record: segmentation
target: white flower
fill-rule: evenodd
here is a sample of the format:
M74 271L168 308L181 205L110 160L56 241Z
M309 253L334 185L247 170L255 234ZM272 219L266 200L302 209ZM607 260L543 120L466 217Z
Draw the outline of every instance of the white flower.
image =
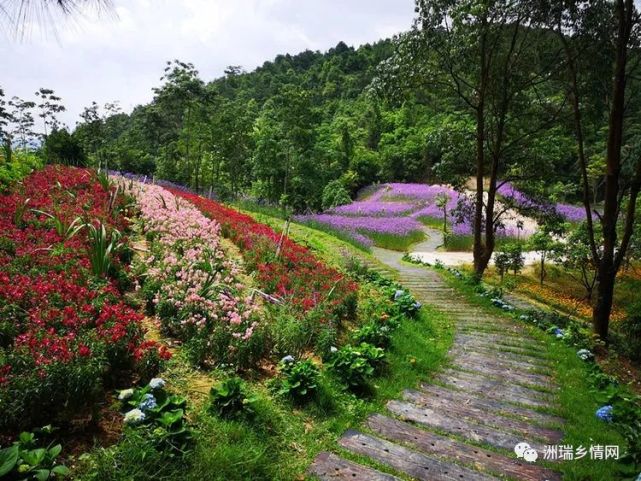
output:
M587 349L582 349L578 351L577 352L577 356L581 359L585 361L592 359L594 356L592 352Z
M120 391L118 398L120 400L126 400L132 397L134 393L134 389L132 388L131 388Z
M330 352L332 353L336 353L338 350L335 346L331 346L330 348Z
M124 422L127 424L137 424L141 422L146 418L145 413L140 410L136 408L129 411L124 415Z
M294 362L295 359L294 358L292 355L287 355L281 359L281 362L286 363L290 363Z
M152 378L149 383L149 387L150 387L155 390L155 389L159 389L163 388L166 384L166 382L161 378Z

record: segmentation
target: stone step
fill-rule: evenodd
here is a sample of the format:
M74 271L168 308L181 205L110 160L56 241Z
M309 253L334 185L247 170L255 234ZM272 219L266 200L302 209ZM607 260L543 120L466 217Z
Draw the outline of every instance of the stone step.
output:
M455 357L459 355L472 354L484 357L492 360L505 361L516 363L523 363L538 367L542 369L552 369L552 365L551 362L540 358L518 354L511 352L490 349L477 346L454 346L449 352L451 357Z
M517 444L524 441L524 437L510 431L489 426L479 424L468 419L462 418L443 409L431 409L427 407L420 407L414 404L402 401L392 400L387 403L387 407L390 412L404 421L408 421L463 437L464 439L481 444L487 444L511 452ZM527 440L533 448L542 452L545 443Z
M348 431L339 442L342 447L358 454L366 456L418 480L425 481L497 481L498 478L455 464L446 462L406 448L397 444L372 436L355 431Z
M473 406L463 405L456 405L443 398L435 397L428 398L424 395L415 391L405 391L403 395L403 399L419 408L427 408L440 411L461 419L465 419L482 426L487 426L521 435L528 439L538 439L547 442L547 444L554 444L558 442L562 439L562 433L555 429L540 427L526 421L504 416L496 412L484 410Z
M461 365L474 366L482 365L486 368L500 372L503 371L512 371L542 375L541 373L546 373L550 372L549 367L544 365L513 361L502 359L503 360L489 358L481 355L470 352L458 355L453 360Z
M388 440L408 445L417 451L443 459L460 463L481 471L508 477L520 481L561 481L561 476L556 472L493 452L418 428L408 423L375 413L366 422L367 427L376 434Z
M322 481L401 481L399 478L344 459L334 454L326 452L322 452L316 458L308 470L308 473Z
M491 341L474 337L461 338L457 337L455 340L455 344L465 347L486 349L509 353L522 355L522 356L540 359L547 360L547 357L539 352L535 351L507 345L498 342L492 343Z
M472 362L464 360L459 357L453 361L452 367L457 370L461 370L472 374L479 373L483 375L508 380L526 386L535 386L545 388L556 388L558 385L553 379L546 375L539 374L535 374L525 371L521 368L506 369L505 367L498 368L490 366L486 363Z
M529 422L535 424L547 426L555 425L559 425L563 423L562 419L553 415L495 400L469 393L453 390L440 386L422 383L419 392L427 396L431 396L443 398L451 403L475 407L490 412L495 412L502 415L509 415Z
M514 375L503 375L495 373L482 371L482 369L472 370L457 369L455 366L442 370L440 374L445 377L450 376L454 379L459 380L471 380L496 381L509 386L512 385L516 388L523 388L544 394L554 394L558 389L557 385L544 381L535 381L529 382Z
M510 348L519 349L530 352L541 353L546 347L536 340L525 337L507 336L500 334L492 334L484 332L458 332L455 338L457 342L473 341L486 342L503 346Z
M436 379L446 385L464 392L471 393L493 399L534 408L546 408L551 402L551 397L530 389L509 385L499 380L483 379L465 379L460 377L454 378L439 375Z

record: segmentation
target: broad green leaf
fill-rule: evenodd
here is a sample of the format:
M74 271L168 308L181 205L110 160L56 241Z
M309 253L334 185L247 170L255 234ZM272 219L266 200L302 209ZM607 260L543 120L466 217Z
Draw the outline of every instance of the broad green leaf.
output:
M4 476L11 471L14 467L18 459L19 455L19 447L16 445L0 450L0 477Z
M59 444L57 444L49 449L48 454L49 455L51 459L55 459L61 452L62 450L62 446Z
M50 475L50 471L46 469L40 469L36 471L34 475L37 480L40 481L46 481L49 479Z
M65 477L70 475L71 473L70 469L63 465L58 465L53 468L51 472L54 474L58 476Z

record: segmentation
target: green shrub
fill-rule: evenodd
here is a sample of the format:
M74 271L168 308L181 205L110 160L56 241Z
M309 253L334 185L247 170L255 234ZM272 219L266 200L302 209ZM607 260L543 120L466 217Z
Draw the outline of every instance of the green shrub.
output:
M330 209L342 205L351 203L351 199L349 193L342 182L339 180L335 180L328 183L324 188L322 194L322 206L323 210Z
M153 378L144 388L133 388L120 391L118 398L121 400L124 413L124 421L131 429L142 430L144 434L157 449L166 451L171 455L185 455L190 449L192 436L185 417L186 400L184 397L171 394L164 389L165 381L159 378Z
M280 371L283 378L278 384L277 394L290 397L297 401L305 400L312 396L316 391L318 381L320 374L318 367L310 360L300 361L285 359L280 363Z
M634 361L641 361L641 301L634 301L626 308L626 316L617 329L621 334L619 341L622 351Z
M396 311L400 314L404 315L411 318L415 318L419 311L422 306L409 292L401 289L396 289L393 293L392 297Z
M0 237L0 252L3 252L10 256L15 256L16 252L16 246L14 242L10 239L6 237Z
M379 372L383 366L385 362L385 353L383 349L372 345L367 343L361 343L358 348L361 352L362 356L367 360L374 369L375 373Z
M357 329L353 334L353 339L356 344L367 343L377 347L384 348L388 347L391 340L392 329L387 325L380 325L374 322L370 322Z
M28 175L34 170L42 167L43 163L41 159L36 155L30 152L25 152L21 150L12 151L10 161L7 161L4 154L0 152L0 192L8 190L11 185L21 180Z
M347 387L353 389L360 389L366 386L375 372L375 365L379 362L382 351L380 348L374 348L366 344L362 344L358 347L354 347L349 345L343 347L334 353L329 363L329 367L343 384Z
M33 432L22 432L12 446L0 450L0 478L7 481L18 480L31 480L44 481L66 477L70 475L70 469L56 461L62 450L62 446L58 444L50 444L46 447L40 447ZM50 432L51 428L48 426L43 428L43 432Z
M254 411L253 406L257 399L246 394L246 387L243 381L237 377L233 377L224 381L218 386L212 387L210 391L210 410L223 418L231 419L244 417L253 415Z

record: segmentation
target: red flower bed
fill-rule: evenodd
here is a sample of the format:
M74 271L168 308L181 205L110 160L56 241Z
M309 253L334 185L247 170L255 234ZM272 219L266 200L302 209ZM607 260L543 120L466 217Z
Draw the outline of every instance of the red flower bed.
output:
M254 221L251 217L200 196L180 190L168 188L173 193L186 199L198 207L201 211L221 224L223 235L229 238L240 247L243 256L249 268L257 271L259 284L267 293L286 298L288 302L303 313L315 309L321 313L321 320L326 320L336 315L347 315L354 301L357 285L345 278L342 274L319 261L310 251L285 237L281 245L280 255L276 258L276 249L282 237L268 226Z
M137 359L159 358L168 354L156 345L144 344L141 316L123 302L123 296L114 280L97 278L92 273L87 253L89 246L86 231L82 230L70 238L59 234L52 219L31 209L50 213L67 226L78 216L86 222L101 222L110 228L127 229L123 216L112 214L114 192L105 190L89 170L51 166L29 176L18 191L10 195L0 196L0 413L0 430L31 426L35 423L50 422L88 406L102 393L103 383L134 367Z

